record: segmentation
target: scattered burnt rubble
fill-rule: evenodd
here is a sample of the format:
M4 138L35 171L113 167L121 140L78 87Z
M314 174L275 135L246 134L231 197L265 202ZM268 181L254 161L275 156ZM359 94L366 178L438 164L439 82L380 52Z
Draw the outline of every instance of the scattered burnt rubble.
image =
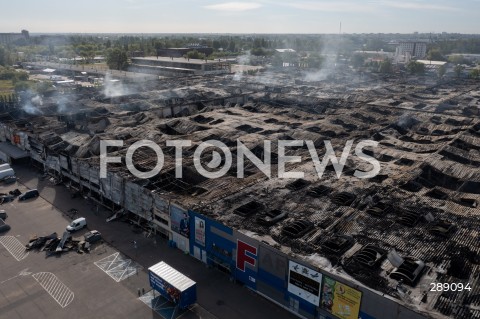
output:
M45 252L47 257L54 255L58 255L70 251L75 251L80 254L89 253L91 248L91 244L80 238L73 238L71 234L66 230L60 238L56 232L46 236L39 236L35 235L31 237L25 247L27 251L33 250L41 252Z
M256 222L261 225L266 226L272 226L276 224L282 220L288 217L288 212L279 210L280 209L274 209L270 211L259 217L257 217Z

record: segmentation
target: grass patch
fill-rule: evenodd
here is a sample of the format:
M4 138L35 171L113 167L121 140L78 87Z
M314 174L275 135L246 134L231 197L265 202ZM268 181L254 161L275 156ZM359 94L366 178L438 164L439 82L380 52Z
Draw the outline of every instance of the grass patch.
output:
M0 80L0 95L7 96L14 92L14 88L13 84L11 80Z
M101 70L105 71L109 69L106 63L96 63L92 64L85 64L83 65L79 64L75 66L80 67L84 66L84 70L86 71L97 70Z

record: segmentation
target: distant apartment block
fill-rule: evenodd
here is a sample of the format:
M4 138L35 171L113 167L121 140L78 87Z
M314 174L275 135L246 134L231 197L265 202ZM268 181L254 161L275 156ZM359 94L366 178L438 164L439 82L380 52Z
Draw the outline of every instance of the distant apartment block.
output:
M23 30L19 33L0 33L0 44L7 44L15 42L19 40L28 40L29 38L29 33L27 30Z
M396 49L395 57L397 62L407 62L413 57L420 59L425 58L427 50L427 46L425 42L415 42L400 42Z

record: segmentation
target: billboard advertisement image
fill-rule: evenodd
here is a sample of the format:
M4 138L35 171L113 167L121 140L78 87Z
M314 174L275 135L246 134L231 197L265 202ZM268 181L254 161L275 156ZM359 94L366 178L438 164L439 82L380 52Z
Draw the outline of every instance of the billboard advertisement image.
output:
M322 278L322 274L317 271L304 266L292 261L289 261L289 267L288 290L291 293L317 306L319 305L320 297L320 289Z
M174 205L171 205L170 207L171 229L177 233L182 235L185 237L189 238L190 228L190 222L188 212Z
M194 230L195 234L195 242L200 245L205 246L205 220L195 216L195 226Z
M359 317L359 313L362 293L359 291L341 283L325 275L322 290L322 297L321 308L342 319L356 319Z

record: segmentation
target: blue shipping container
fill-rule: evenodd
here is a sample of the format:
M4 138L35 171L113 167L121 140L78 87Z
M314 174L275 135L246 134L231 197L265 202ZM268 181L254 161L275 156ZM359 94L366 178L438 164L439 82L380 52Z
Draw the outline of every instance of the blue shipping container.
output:
M170 266L164 262L156 264L149 268L149 276L150 286L161 294L166 299L176 304L179 308L184 309L193 304L196 303L196 283L192 280Z

